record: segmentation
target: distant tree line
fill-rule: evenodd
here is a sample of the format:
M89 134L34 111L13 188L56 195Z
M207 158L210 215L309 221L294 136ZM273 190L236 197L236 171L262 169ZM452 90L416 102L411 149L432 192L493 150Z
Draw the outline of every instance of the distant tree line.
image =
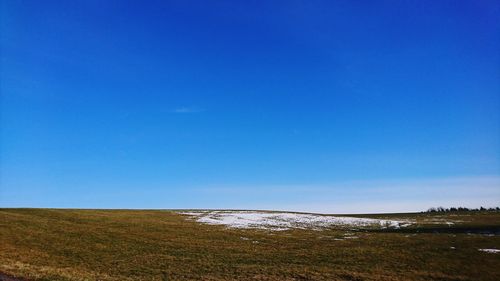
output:
M438 213L445 212L472 212L485 211L496 212L500 211L500 207L492 208L486 208L482 207L478 208L455 207L448 208L440 207L431 207L425 212L429 213L433 213L440 212Z

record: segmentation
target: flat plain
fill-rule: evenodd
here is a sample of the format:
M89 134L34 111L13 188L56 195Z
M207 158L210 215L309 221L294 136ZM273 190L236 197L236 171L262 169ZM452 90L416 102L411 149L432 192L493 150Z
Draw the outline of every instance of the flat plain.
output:
M58 209L0 209L0 280L13 277L19 280L387 280L500 280L500 212L466 212L357 215L351 217L408 222L400 227L364 224L323 224L319 227L309 227L300 224L274 229L261 225L251 228L212 223L208 217L204 224L200 216L208 213L190 210L70 210ZM260 214L276 214L272 212L260 212ZM285 213L288 218L296 213Z

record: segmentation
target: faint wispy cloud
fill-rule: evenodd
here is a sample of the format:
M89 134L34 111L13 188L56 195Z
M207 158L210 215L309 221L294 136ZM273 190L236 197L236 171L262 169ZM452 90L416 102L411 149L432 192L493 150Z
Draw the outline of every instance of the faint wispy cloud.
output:
M181 114L190 113L198 113L203 111L202 109L194 107L187 107L183 106L181 107L177 107L170 111L172 113L177 113Z

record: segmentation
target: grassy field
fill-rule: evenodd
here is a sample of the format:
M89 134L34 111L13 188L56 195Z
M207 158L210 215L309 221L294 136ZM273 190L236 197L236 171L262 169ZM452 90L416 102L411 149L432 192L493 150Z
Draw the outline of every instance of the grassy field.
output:
M357 228L353 229L338 227L320 231L306 230L268 231L264 230L232 229L222 226L201 224L173 211L125 210L66 210L44 209L0 209L0 272L29 280L493 280L500 280L500 254L483 252L478 249L491 248L500 249L500 212L472 212L440 214L395 214L362 216L364 217L410 219L418 222L410 227L398 229ZM345 240L346 235L358 238Z

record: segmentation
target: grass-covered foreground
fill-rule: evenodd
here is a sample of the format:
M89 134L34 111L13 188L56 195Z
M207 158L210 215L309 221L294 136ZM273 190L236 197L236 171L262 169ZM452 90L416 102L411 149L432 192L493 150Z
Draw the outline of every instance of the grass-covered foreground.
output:
M335 227L323 230L302 230L270 231L255 229L230 229L221 225L205 225L172 211L89 210L10 209L0 209L0 272L5 275L32 280L500 280L500 253L486 252L478 249L500 249L500 212L454 212L450 213L374 215L368 217L412 220L416 223L409 227L397 229Z

